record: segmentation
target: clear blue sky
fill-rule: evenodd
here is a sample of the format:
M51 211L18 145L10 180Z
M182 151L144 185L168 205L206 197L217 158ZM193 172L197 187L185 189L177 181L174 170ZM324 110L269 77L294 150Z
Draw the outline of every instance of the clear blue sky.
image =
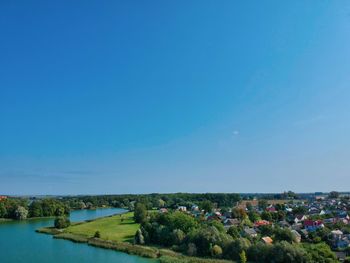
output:
M78 194L178 192L258 192L350 190L350 1L160 1L60 1L55 3L44 1L0 1L0 194Z

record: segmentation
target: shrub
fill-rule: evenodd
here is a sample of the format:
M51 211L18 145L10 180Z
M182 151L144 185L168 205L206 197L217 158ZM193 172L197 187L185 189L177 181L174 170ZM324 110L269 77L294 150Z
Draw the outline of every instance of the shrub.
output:
M100 231L96 231L94 235L95 238L100 238L101 236Z
M222 251L223 252L221 247L217 245L214 245L211 250L211 252L212 256L216 257L220 257L222 255Z
M64 228L68 228L66 227L70 226L70 220L66 217L59 217L55 219L54 224L55 228L61 229Z

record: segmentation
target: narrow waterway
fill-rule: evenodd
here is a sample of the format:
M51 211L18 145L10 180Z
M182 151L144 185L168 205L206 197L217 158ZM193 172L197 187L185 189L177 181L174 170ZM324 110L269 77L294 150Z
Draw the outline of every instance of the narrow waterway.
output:
M75 263L79 262L90 263L115 263L119 262L124 263L152 263L157 261L142 258L111 250L93 247L86 244L79 244L64 240L55 239L48 235L36 233L35 230L42 227L53 225L53 219L37 219L33 220L4 222L0 222L0 263ZM105 209L89 210L81 210L72 212L70 216L72 222L82 221L124 212L122 209L110 208Z

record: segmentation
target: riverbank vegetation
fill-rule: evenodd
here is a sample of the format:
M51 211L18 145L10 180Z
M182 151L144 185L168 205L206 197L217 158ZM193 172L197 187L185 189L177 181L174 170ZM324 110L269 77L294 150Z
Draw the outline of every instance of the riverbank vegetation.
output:
M24 220L28 218L37 218L44 217L61 216L68 215L70 210L70 209L67 205L60 201L55 199L30 200L26 198L7 198L0 201L0 218L20 220Z

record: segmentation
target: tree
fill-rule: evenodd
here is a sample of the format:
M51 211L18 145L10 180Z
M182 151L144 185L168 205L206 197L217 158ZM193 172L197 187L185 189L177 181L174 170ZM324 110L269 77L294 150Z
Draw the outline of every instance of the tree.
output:
M319 243L317 244L303 244L303 247L307 252L311 262L326 263L333 263L338 262L337 259L336 255L332 252L329 246L325 243Z
M251 222L255 222L259 220L260 220L260 218L259 214L253 211L250 211L248 214L248 216Z
M239 254L240 260L241 263L246 263L247 261L246 252L244 250Z
M246 205L246 207L248 211L252 211L253 209L253 207L251 203L249 202L247 202Z
M0 204L0 218L5 218L7 215L7 210L5 206L1 201Z
M232 226L227 230L227 234L231 236L234 239L236 239L240 237L240 233L238 228L236 226Z
M15 215L16 219L20 220L24 220L27 219L28 214L28 210L22 206L18 206L16 210L15 211Z
M277 241L286 241L290 243L293 243L291 242L295 241L294 235L292 233L289 229L285 229L279 228L274 231L274 240Z
M176 230L173 230L172 234L172 238L174 242L176 245L180 245L182 243L186 236L184 232L183 231L179 229L174 229Z
M263 213L262 211L261 217L263 220L272 221L272 214L270 212L264 211Z
M232 260L239 260L240 258L240 253L243 251L247 251L251 244L249 240L245 238L238 238L230 243L225 249L224 254L225 257Z
M222 252L222 248L218 245L214 245L213 247L212 245L211 251L211 255L214 257L219 257L221 256L223 251Z
M70 220L66 217L57 217L54 222L54 223L55 228L61 229L66 228L70 226Z
M37 201L33 201L29 207L29 213L30 217L42 217L43 215L43 211L42 207L41 202Z
M95 238L100 238L101 236L100 231L96 231L94 235Z
M147 219L147 210L145 205L141 203L137 203L134 212L134 218L136 223L144 223Z
M195 244L193 243L189 243L188 245L187 254L190 256L196 256L197 254L197 249Z
M258 206L261 210L265 210L267 208L268 204L268 202L264 199L262 199L258 201Z
M141 229L138 229L135 235L134 242L135 244L139 244L141 245L145 244L145 240L143 235Z
M329 198L333 199L337 199L339 196L339 192L335 191L331 191L329 194Z
M232 209L232 216L233 218L237 218L242 220L246 218L247 216L247 214L245 210L241 208L236 208L238 207Z
M161 208L164 207L166 203L163 199L159 199L158 201L158 205L160 209Z
M201 205L201 209L205 211L206 212L211 212L213 209L213 203L211 201L207 200L206 200L202 202Z
M300 247L298 246L293 245L285 241L283 241L273 246L270 257L273 258L275 263L304 263L308 261L308 257L306 251Z

